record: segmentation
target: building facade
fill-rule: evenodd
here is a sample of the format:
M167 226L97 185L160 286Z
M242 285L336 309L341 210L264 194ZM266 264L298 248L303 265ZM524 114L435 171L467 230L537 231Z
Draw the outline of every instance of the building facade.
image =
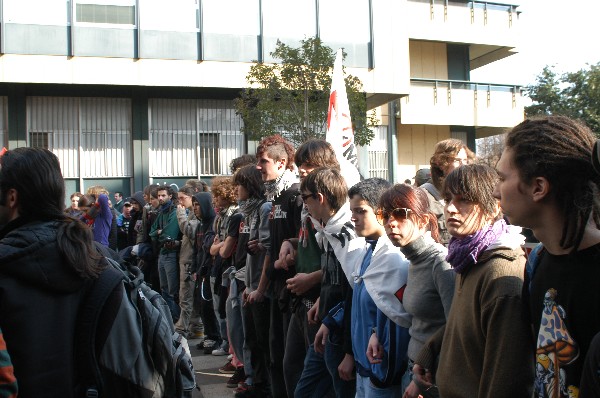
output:
M474 139L497 133L523 119L523 106L519 86L469 81L470 70L510 55L517 47L519 19L516 5L485 2L400 0L81 0L0 0L0 144L7 147L34 146L47 147L59 156L69 192L85 190L88 186L102 184L112 191L133 192L152 182L181 183L187 179L229 174L229 161L243 153L252 153L254 146L240 131L243 121L235 114L232 101L246 85L245 77L254 62L274 62L270 54L278 40L293 46L305 37L318 36L334 50L342 46L348 55L345 62L348 72L362 79L370 110L377 107L381 122L373 143L360 151L362 174L402 181L427 162L435 142L448 137L462 138L474 149Z

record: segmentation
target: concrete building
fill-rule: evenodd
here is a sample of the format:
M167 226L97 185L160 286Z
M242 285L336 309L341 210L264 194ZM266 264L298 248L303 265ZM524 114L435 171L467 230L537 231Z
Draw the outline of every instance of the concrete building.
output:
M475 138L496 134L524 118L520 87L489 82L470 82L470 70L509 56L517 48L519 20L516 5L478 1L387 0L0 0L0 144L7 147L40 146L49 148L60 157L68 191L82 191L90 185L103 184L113 191L133 192L152 182L174 182L180 184L189 178L228 174L231 159L254 149L240 132L242 121L234 112L232 100L246 84L245 76L254 61L272 62L271 54L277 39L294 46L303 38L317 35L332 48L343 47L348 55L345 64L349 72L362 80L370 109L377 108L382 122L370 147L360 149L362 174L400 181L412 177L417 169L427 165L435 142L452 136L465 140L473 150Z

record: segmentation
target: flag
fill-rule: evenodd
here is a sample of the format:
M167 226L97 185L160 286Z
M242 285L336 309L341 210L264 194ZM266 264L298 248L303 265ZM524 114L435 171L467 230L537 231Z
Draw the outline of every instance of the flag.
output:
M357 149L354 143L354 135L351 118L342 66L342 49L340 48L337 52L333 70L328 112L327 123L326 141L331 144L342 167L349 162L356 168L358 163L357 154Z

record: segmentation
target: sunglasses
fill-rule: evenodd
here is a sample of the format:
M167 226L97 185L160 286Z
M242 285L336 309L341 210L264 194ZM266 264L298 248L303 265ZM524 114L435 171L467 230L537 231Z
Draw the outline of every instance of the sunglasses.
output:
M315 198L318 195L315 193L312 193L308 194L302 194L300 195L304 203L307 199L313 197L311 198Z
M381 210L381 209L376 212L376 217L378 221L381 225L385 225L391 217L392 218L397 221L403 219L407 219L409 214L412 210L408 208L396 208L389 212L385 210Z

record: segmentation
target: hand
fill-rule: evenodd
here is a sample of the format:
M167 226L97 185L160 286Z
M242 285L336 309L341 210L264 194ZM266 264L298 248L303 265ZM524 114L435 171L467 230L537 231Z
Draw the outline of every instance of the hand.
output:
M217 234L214 238L213 244L216 244L220 243L220 240Z
M177 209L180 210L185 210L186 208L183 204L179 203L177 206Z
M384 351L383 347L379 342L376 333L372 333L367 347L367 353L366 351L367 358L371 364L377 364L381 363L384 355Z
M274 268L277 269L282 269L287 271L288 269L288 267L284 260L283 260L280 258L274 262Z
M318 312L319 312L319 308L320 298L318 298L314 305L309 310L307 313L308 323L313 325L319 323Z
M415 363L413 367L414 380L415 380L417 386L421 389L427 390L433 386L433 377L429 369L426 369Z
M257 289L250 293L247 300L250 304L263 302L262 301L264 300L264 294Z
M414 381L412 381L406 389L402 397L403 398L423 398L423 396L419 394L420 390L419 389Z
M301 295L314 286L308 274L304 273L298 273L293 277L286 280L287 288L289 290L294 294Z
M319 353L324 354L325 349L325 345L326 345L329 333L329 331L328 327L323 324L322 324L317 333L315 337L314 346L315 351Z
M248 288L247 288L243 291L242 296L242 301L244 302L244 306L247 303L249 294L248 292Z
M290 266L294 266L295 264L296 251L290 241L284 241L281 246L279 254L279 257L277 261L280 261L281 267L287 270Z
M253 239L255 240L250 240L247 244L247 252L252 255L253 255L259 252L260 251L262 251L262 247L260 244L258 239Z
M346 354L344 358L338 367L338 372L341 379L346 381L350 381L356 378L356 374L354 370L355 364L354 358L351 354Z

